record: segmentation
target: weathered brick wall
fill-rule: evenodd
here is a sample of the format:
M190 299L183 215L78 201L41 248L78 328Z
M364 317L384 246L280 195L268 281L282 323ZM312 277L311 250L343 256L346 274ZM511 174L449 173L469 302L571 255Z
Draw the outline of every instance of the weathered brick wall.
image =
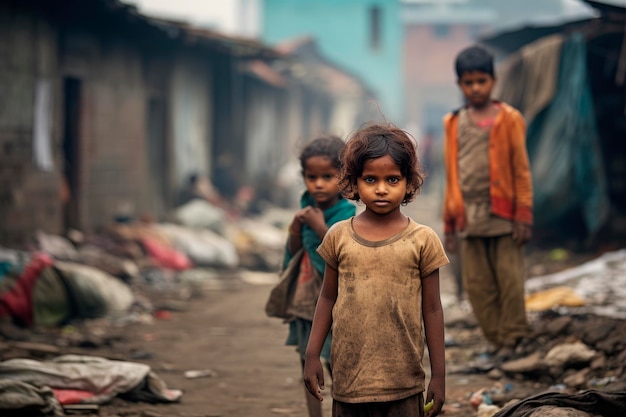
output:
M69 28L38 14L37 10L4 2L0 4L0 141L0 244L25 243L38 228L50 233L62 233L66 227L61 199L61 187L65 162L63 150L64 129L64 78L71 77L81 81L78 171L80 191L72 197L78 201L78 225L81 229L92 230L111 221L112 217L123 208L133 215L150 212L154 204L148 181L146 133L146 111L148 96L145 85L144 55L140 47L115 35L114 29L110 33L92 32L88 26L82 30ZM43 171L33 161L34 98L36 82L41 79L50 80L52 110L51 147L54 158L52 170Z
M84 229L92 230L110 222L117 213L123 210L126 214L137 215L150 210L147 173L146 146L146 90L144 85L141 50L126 41L114 37L103 39L84 32L67 33L69 48L63 51L65 65L62 71L81 80L82 90L80 133L80 188L78 197L80 201L80 223ZM78 54L70 45L90 45L90 55Z
M0 94L0 244L23 244L38 228L55 234L61 230L62 210L59 198L60 173L61 167L59 157L59 115L54 105L52 115L51 147L54 157L52 171L42 171L33 162L33 129L35 84L39 78L51 81L53 104L57 103L58 91L56 53L56 28L37 15L23 10L15 5L0 3Z

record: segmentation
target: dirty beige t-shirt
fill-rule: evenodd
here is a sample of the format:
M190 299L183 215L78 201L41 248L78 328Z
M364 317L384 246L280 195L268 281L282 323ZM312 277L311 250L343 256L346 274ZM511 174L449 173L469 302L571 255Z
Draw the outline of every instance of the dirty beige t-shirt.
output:
M497 236L512 233L513 225L511 221L496 216L491 213L489 147L490 128L482 128L473 123L466 109L462 109L459 114L458 155L458 164L460 184L464 203L467 222L466 228L458 233L460 237L482 237Z
M331 361L333 368L333 399L348 403L383 402L402 399L423 391L425 378L422 361L424 351L422 305L422 279L448 263L441 241L432 229L410 220L405 230L387 240L375 242L365 240L356 234L352 227L352 218L331 226L317 251L328 265L338 271L338 295L333 311L333 340L331 350Z

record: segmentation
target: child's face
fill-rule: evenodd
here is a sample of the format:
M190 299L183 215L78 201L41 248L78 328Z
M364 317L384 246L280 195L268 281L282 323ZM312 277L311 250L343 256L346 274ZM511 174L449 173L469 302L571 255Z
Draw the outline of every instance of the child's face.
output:
M382 157L368 160L365 162L362 175L357 180L357 188L360 199L365 205L367 209L377 214L385 215L398 210L407 193L407 180L402 174L399 167L388 154Z
M470 106L476 107L480 107L484 106L490 102L492 90L495 84L495 78L489 74L481 71L465 71L462 75L458 82L459 85Z
M316 202L317 207L323 210L332 206L339 200L338 171L333 165L329 158L322 156L313 156L306 160L303 173L305 185L308 191Z

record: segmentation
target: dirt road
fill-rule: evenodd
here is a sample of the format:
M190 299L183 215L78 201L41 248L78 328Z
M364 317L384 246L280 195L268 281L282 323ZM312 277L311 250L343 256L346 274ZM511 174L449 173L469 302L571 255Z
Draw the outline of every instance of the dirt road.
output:
M288 327L279 320L267 318L263 308L272 284L253 284L242 279L222 277L214 282L197 298L188 302L186 311L172 313L168 320L158 320L151 324L135 324L122 329L123 338L109 350L101 353L128 356L131 352L145 359L138 360L150 365L170 388L180 389L184 392L181 403L159 405L144 403L129 403L119 399L101 408L100 415L134 417L165 416L208 417L274 417L278 416L307 417L298 358L293 348L284 345ZM478 388L492 386L494 382L483 375L450 375L448 380L446 416L475 416L468 403L468 394ZM454 296L456 290L451 270L448 266L442 273L442 290L447 297ZM421 215L431 215L433 208L413 204L410 214L419 221ZM185 378L185 370L212 370L215 375L194 379ZM323 406L326 416L330 416L330 387L328 383Z
M151 325L141 324L132 325L123 329L124 337L113 349L117 355L133 352L152 356L140 361L150 365L170 388L180 389L184 392L181 403L159 405L144 403L130 403L117 399L112 404L101 407L100 416L153 416L141 412L150 412L160 416L212 417L221 416L236 417L307 416L297 355L293 349L284 345L287 328L280 320L266 318L263 308L270 286L251 284L232 279L222 282L222 289L207 290L202 297L189 302L187 311L172 313L170 320L160 320ZM447 415L473 415L467 404L467 394L478 387L490 386L494 383L483 375L449 377L448 384ZM190 380L184 376L186 370L214 370L214 375ZM330 417L330 387L326 387L325 414Z
M183 390L182 401L172 404L155 404L147 402L129 402L117 397L112 403L101 405L97 415L112 417L161 417L170 416L193 417L251 417L278 416L307 417L303 385L298 357L293 348L284 345L288 327L279 320L266 317L263 306L277 277L277 273L262 273L242 270L234 273L194 270L195 296L188 300L188 288L173 281L154 279L137 290L138 302L147 296L154 304L120 320L139 318L138 322L117 327L119 321L106 319L73 323L68 327L47 329L0 328L0 351L5 359L31 356L37 359L48 359L59 354L72 353L145 363L172 389ZM527 380L520 374L504 374L483 360L487 356L479 354L488 346L475 325L469 306L457 302L457 289L451 266L441 269L441 284L447 335L446 364L448 371L445 416L476 416L476 411L470 406L469 395L484 387L499 396L495 404L500 405L512 398L524 398L563 381L566 375ZM542 323L532 352L550 341L560 343L572 337L582 340L605 342L602 331L623 328L622 324L588 319L590 331L586 332L575 317L563 317L553 326ZM598 356L607 366L596 365L593 375L600 381L609 379L614 375L619 378L623 355L606 347L624 345L618 338L611 338L599 349L606 353ZM403 211L417 221L431 226L440 233L438 198L420 198ZM328 381L323 406L326 417L330 416L330 381ZM543 270L549 271L552 267L542 264L544 256L535 257ZM206 373L198 378L189 378L186 371ZM571 322L577 324L566 334L563 328ZM501 396L499 387L512 388ZM492 371L493 380L487 376L486 371Z
M204 296L189 303L187 312L173 313L171 320L157 322L152 326L139 325L127 329L129 335L135 333L137 341L120 349L140 349L155 355L146 361L164 379L169 387L183 390L184 394L179 404L158 405L124 403L118 400L108 407L104 407L101 413L105 415L119 413L123 406L125 416L142 415L129 412L134 411L149 410L164 416L226 416L233 417L256 416L305 416L304 399L297 356L293 349L284 345L287 327L278 320L267 318L262 310L270 286L228 281L225 288L205 292ZM216 375L189 380L183 375L186 370L213 370Z

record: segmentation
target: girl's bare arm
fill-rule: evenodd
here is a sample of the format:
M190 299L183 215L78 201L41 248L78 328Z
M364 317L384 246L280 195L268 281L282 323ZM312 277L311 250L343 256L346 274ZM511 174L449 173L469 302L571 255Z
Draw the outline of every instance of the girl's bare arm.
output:
M311 394L321 401L323 400L320 390L324 390L324 378L323 369L320 359L320 355L324 342L331 327L332 321L332 310L337 297L338 283L338 271L326 265L325 269L323 285L318 300L314 316L311 333L305 355L304 381L307 388Z
M445 400L445 355L444 324L443 311L440 298L439 270L437 270L422 279L422 294L423 298L422 309L425 330L426 340L429 352L431 369L431 380L428 387L425 403L434 398L434 406L427 415L430 417L438 415L442 408Z

